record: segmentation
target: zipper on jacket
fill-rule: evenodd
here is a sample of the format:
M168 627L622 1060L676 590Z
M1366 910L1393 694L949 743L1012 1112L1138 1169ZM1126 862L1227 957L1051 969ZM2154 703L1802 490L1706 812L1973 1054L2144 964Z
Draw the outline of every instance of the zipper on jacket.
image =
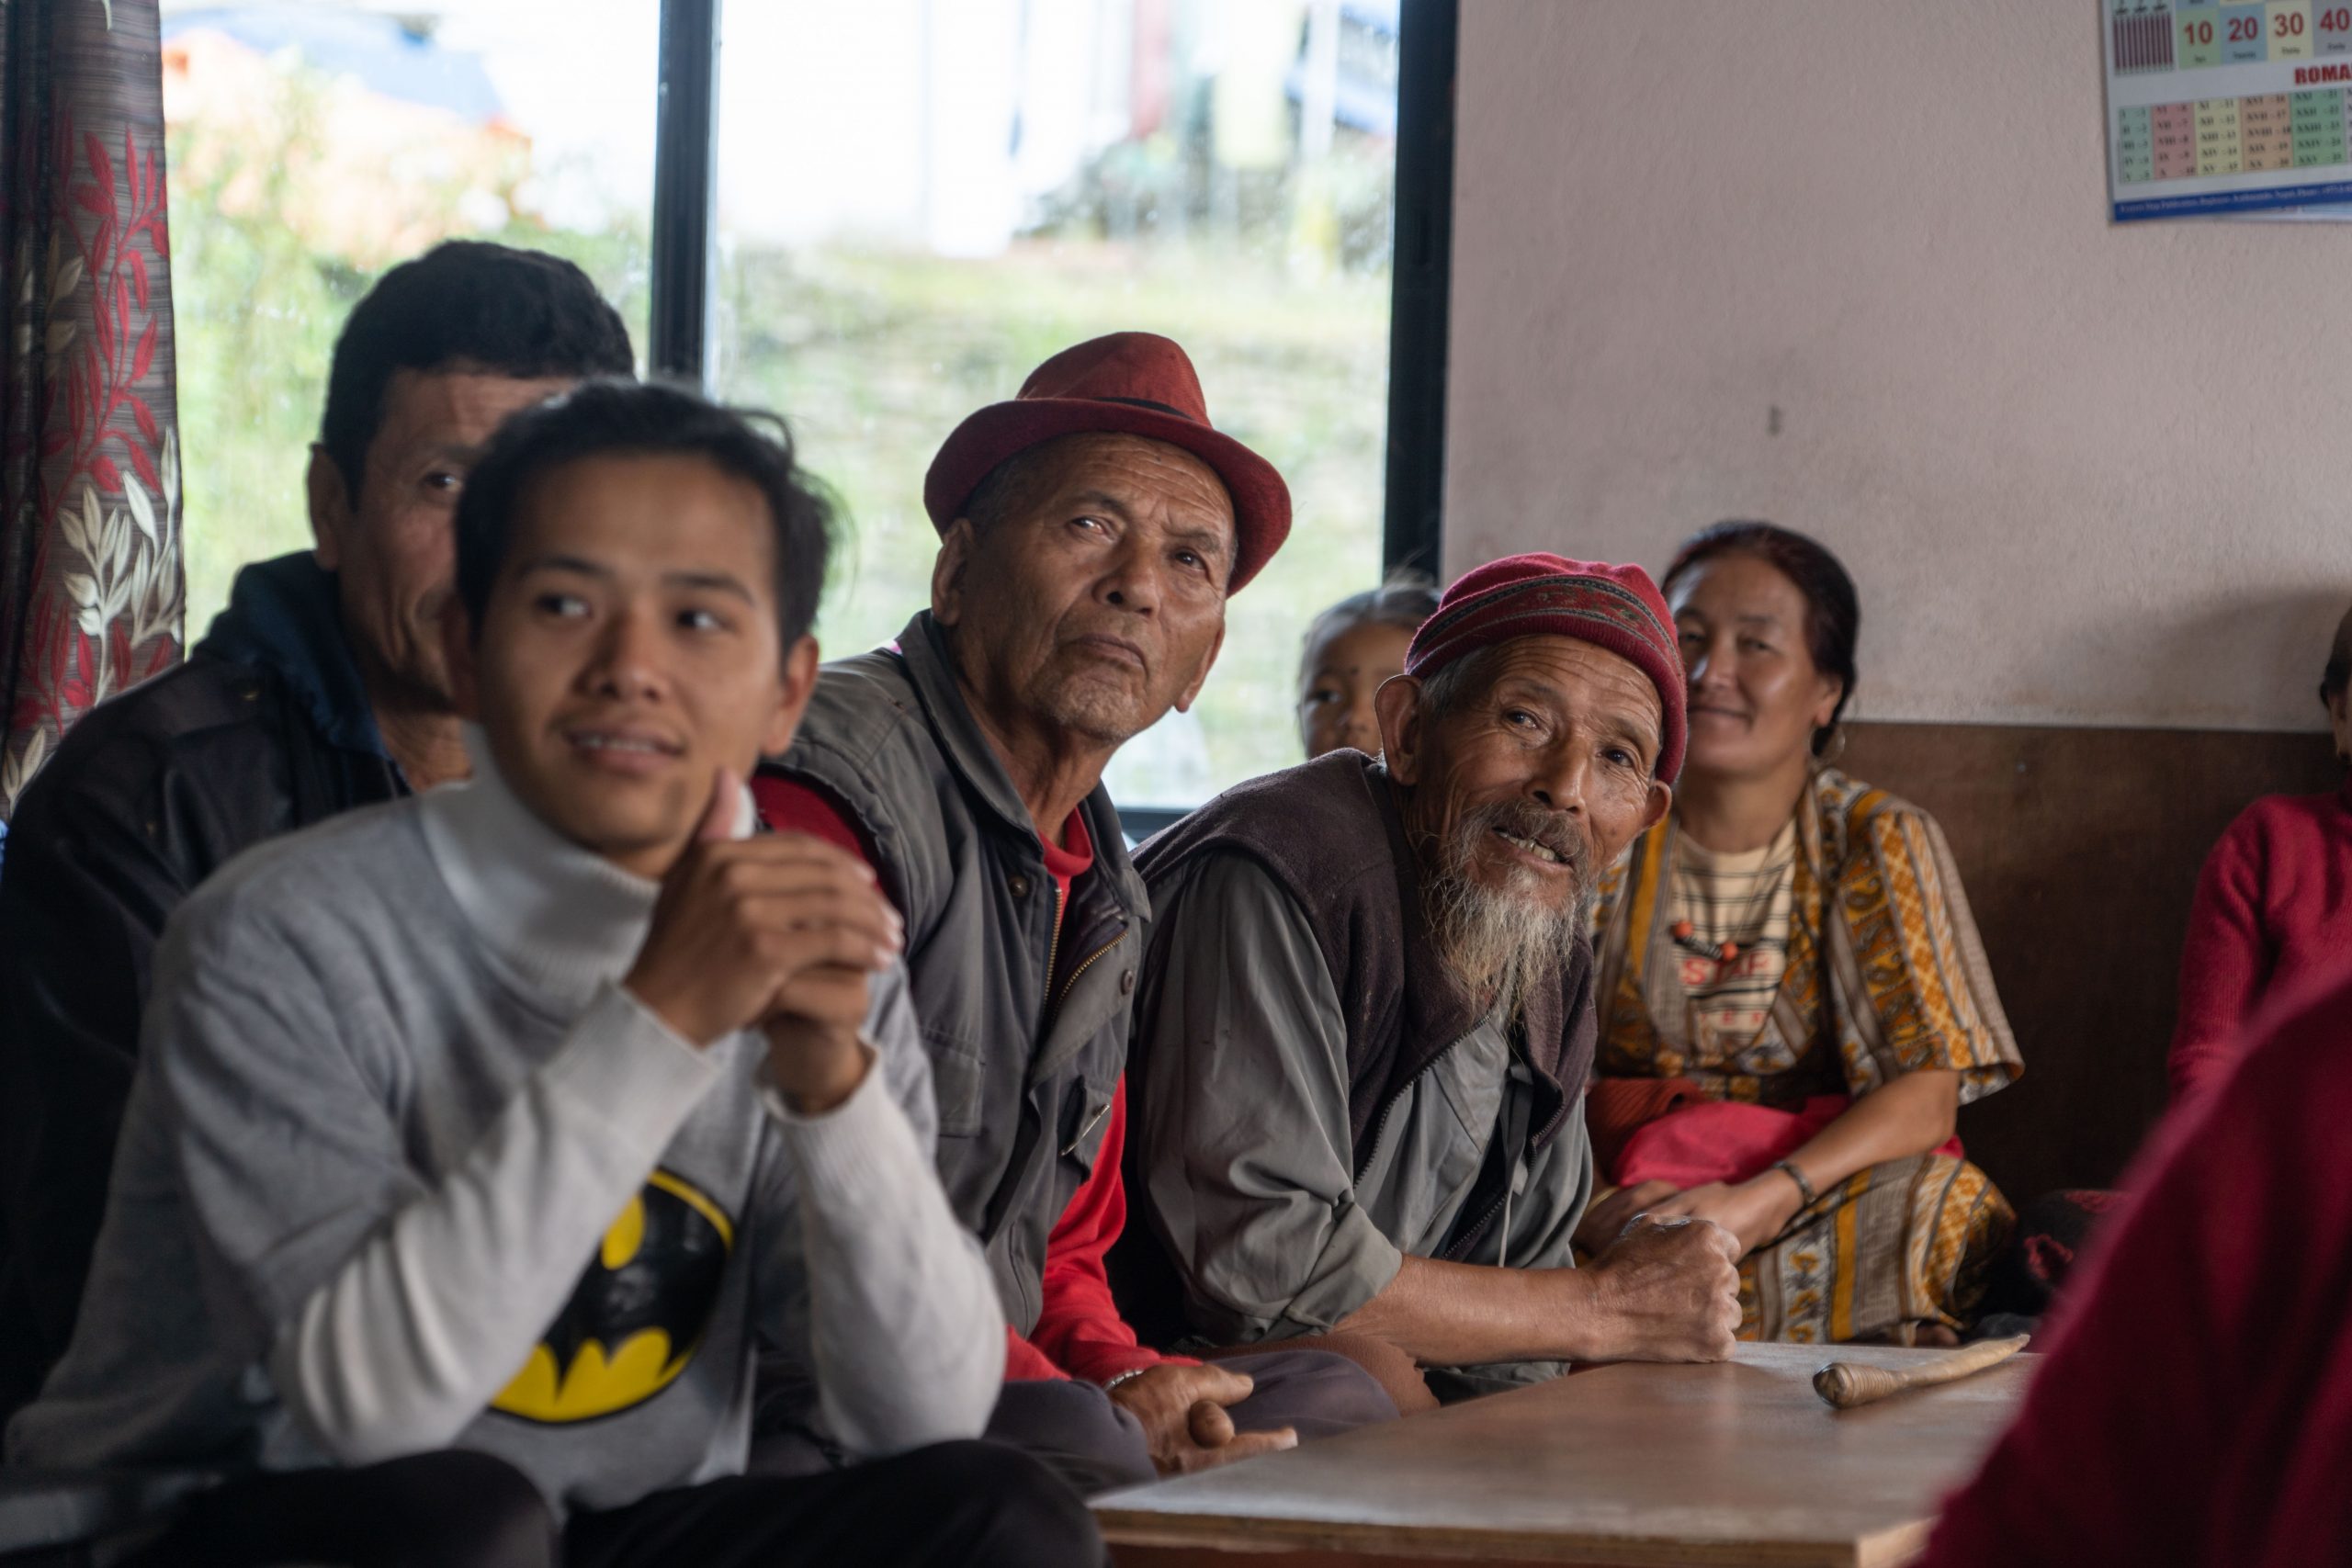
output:
M1086 957L1073 969L1052 1001L1051 1011L1057 1012L1074 988L1077 982L1091 966L1117 946L1124 938L1125 931L1123 924L1118 934L1114 936L1110 942Z
M1047 880L1053 890L1053 897L1056 905L1049 940L1048 958L1045 984L1049 993L1058 954L1059 938L1062 925L1067 916L1066 902L1059 882L1048 876ZM1051 1012L1051 998L1049 994L1046 1014Z
M1557 1113L1543 1133L1533 1133L1523 1124L1513 1134L1514 1106L1522 1090L1531 1118L1536 1075L1529 1064L1524 1083L1507 1072L1500 1129L1498 1134L1505 1166L1499 1197L1490 1201L1466 1230L1460 1228L1459 1216L1450 1234L1457 1239L1439 1255L1446 1260L1461 1260L1476 1245L1499 1209L1503 1229L1498 1240L1497 1267L1508 1267L1511 1205L1523 1170L1531 1179L1533 1172L1532 1154L1537 1145L1563 1118Z
M1458 1261L1473 1248L1483 1236L1485 1228L1493 1219L1498 1210L1502 1208L1509 1194L1509 1183L1507 1179L1503 1195L1490 1201L1468 1228L1457 1231L1459 1239L1439 1255L1442 1261Z
M1356 1165L1352 1179L1359 1182L1368 1169L1373 1156L1377 1151L1385 1135L1386 1125L1396 1106L1417 1079L1408 1079L1406 1084L1392 1094L1380 1109L1374 1130L1374 1134Z
M1088 955L1077 964L1057 988L1053 986L1053 978L1057 963L1060 934L1069 915L1059 885L1055 883L1057 908L1049 947L1046 974L1047 998L1041 1015L1041 1031L1050 1028L1059 1010L1086 971L1124 940L1129 928L1124 916L1118 919L1115 932L1107 942Z
M1126 932L1123 922L1118 935L1080 963L1050 1002L1046 1014L1046 1025L1049 1029L1077 982L1089 967L1118 945ZM1106 1117L1114 1101L1107 1099L1089 1118L1073 1139L1060 1151L1063 1158L1070 1156L1091 1131Z
M1361 1180L1385 1136L1386 1125L1396 1106L1423 1075L1468 1039L1479 1025L1474 1024L1471 1030L1449 1043L1443 1051L1425 1064L1420 1072L1392 1092L1383 1103L1376 1117L1373 1136L1356 1165L1352 1179Z
M1352 1179L1360 1180L1370 1165L1373 1155L1377 1151L1389 1120L1397 1104L1418 1079L1418 1076L1395 1091L1383 1103L1376 1117L1373 1137L1355 1167ZM1544 1127L1533 1134L1529 1147L1546 1140L1565 1122L1567 1109L1575 1102L1567 1098ZM1422 1069L1424 1073L1467 1038L1466 1034L1447 1046L1446 1051Z
M1111 1110L1113 1101L1106 1099L1104 1103L1093 1112L1076 1135L1060 1152L1063 1157L1071 1156L1095 1126L1102 1122Z

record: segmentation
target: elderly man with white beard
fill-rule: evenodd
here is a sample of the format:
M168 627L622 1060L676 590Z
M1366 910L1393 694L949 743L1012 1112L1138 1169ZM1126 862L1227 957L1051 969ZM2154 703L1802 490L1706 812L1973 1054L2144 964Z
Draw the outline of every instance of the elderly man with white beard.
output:
M1404 1410L1552 1375L1571 1361L1724 1359L1738 1322L1736 1240L1713 1224L1635 1220L1581 1269L1571 1250L1593 1183L1581 1104L1596 1034L1588 918L1596 876L1668 809L1685 744L1684 680L1668 609L1643 570L1529 555L1490 562L1455 581L1377 699L1384 757L1345 750L1228 792L1153 841L1139 857L1156 913L1138 1002L1131 1093L1138 1093L1129 1187L1146 1210L1121 1271L1129 1290L1180 1302L1193 1348L1307 1341L1353 1356L1376 1373Z

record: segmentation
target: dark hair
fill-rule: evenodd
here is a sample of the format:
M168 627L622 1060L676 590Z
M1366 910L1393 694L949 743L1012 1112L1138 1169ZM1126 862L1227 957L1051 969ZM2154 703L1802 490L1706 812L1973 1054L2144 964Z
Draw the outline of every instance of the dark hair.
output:
M515 378L628 376L635 367L628 332L620 318L578 266L559 257L483 242L451 241L389 270L354 308L336 338L319 441L344 478L346 495L358 502L368 450L382 423L386 389L398 370L467 369Z
M1307 665L1320 641L1360 626L1382 625L1415 632L1438 608L1439 593L1432 578L1410 568L1392 571L1378 587L1351 595L1321 611L1309 625L1302 646L1299 679L1303 682L1310 672Z
M2352 684L2352 611L2348 611L2338 625L2319 690L2320 700L2324 705L2331 707L2335 698L2345 694Z
M1810 656L1817 671L1840 682L1840 695L1827 724L1815 731L1812 746L1816 756L1824 751L1858 685L1856 652L1860 616L1858 593L1851 577L1831 551L1809 536L1768 522L1734 520L1717 523L1690 536L1679 547L1661 582L1662 591L1670 597L1676 583L1701 563L1723 555L1744 554L1765 560L1793 583L1806 601L1805 635Z
M614 456L693 456L756 488L766 501L774 529L774 583L782 643L788 649L812 626L828 561L833 514L831 499L797 465L786 429L771 415L746 415L672 387L619 380L588 382L507 419L469 476L456 512L457 591L478 636L497 575L509 554L514 517L530 486L556 469L589 457ZM752 424L753 416L775 425L773 438Z

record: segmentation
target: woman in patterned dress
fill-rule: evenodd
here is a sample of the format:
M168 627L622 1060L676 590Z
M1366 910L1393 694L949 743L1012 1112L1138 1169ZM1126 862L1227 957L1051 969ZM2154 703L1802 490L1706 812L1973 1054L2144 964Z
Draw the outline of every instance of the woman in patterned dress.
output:
M1827 765L1854 682L1859 601L1843 566L1815 541L1768 524L1729 523L1685 543L1664 580L1690 680L1690 744L1672 810L1600 883L1595 914L1601 1040L1589 1115L1604 1188L1579 1237L1601 1245L1635 1213L1702 1216L1726 1227L1742 1242L1743 1338L1950 1344L1968 1325L1987 1264L2014 1223L2009 1205L1953 1138L1958 1106L2006 1085L2022 1067L1941 831L1928 814Z

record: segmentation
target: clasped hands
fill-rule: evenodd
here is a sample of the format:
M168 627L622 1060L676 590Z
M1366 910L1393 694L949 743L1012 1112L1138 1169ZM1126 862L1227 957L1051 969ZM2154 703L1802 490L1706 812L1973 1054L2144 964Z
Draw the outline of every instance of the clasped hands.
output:
M1112 1401L1135 1417L1142 1427L1155 1468L1163 1475L1186 1473L1243 1458L1295 1447L1297 1438L1294 1428L1238 1434L1226 1407L1249 1397L1254 1382L1245 1373L1212 1364L1192 1365L1170 1361L1121 1380L1107 1391Z
M697 834L663 880L648 934L624 985L678 1035L700 1047L757 1024L771 1041L767 1076L797 1111L816 1115L841 1104L863 1080L871 1055L858 1036L870 1005L869 979L899 957L904 926L863 860L819 839L798 832L732 837L742 785L731 770L720 769Z

